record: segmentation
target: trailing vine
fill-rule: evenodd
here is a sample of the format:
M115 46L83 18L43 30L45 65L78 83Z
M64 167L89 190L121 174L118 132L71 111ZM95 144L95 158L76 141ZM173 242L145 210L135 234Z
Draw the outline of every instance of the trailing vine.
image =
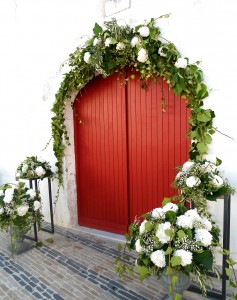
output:
M63 162L65 147L70 144L65 124L65 109L67 102L71 101L73 106L73 99L70 98L73 91L79 91L90 81L97 75L101 74L104 78L111 75L116 72L125 74L125 70L128 66L134 71L138 71L140 75L141 88L146 88L146 81L149 79L156 81L158 77L162 77L169 85L176 95L180 95L185 99L187 107L191 108L191 114L189 122L190 126L188 137L192 140L189 153L191 159L201 159L203 155L207 153L208 149L208 144L210 144L215 130L212 123L215 116L214 112L210 109L203 109L203 101L208 95L207 87L203 81L203 73L199 66L199 62L190 65L188 58L183 58L173 43L169 42L161 36L160 30L155 24L153 17L150 21L132 28L129 25L119 26L116 19L104 23L104 29L96 23L93 29L93 36L82 47L78 47L69 57L67 62L71 70L66 73L57 94L52 109L54 113L51 124L52 126L53 150L57 160L56 165L59 184L63 186ZM126 78L126 81L134 78L133 74L130 78Z

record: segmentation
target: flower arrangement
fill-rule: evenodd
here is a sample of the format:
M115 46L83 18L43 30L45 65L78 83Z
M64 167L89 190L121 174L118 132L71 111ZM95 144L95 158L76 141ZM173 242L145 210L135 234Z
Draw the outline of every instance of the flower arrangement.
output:
M43 217L41 211L41 199L39 191L35 191L26 187L24 182L19 181L15 184L5 184L0 187L0 229L10 233L15 228L17 233L28 231L35 222L40 225Z
M16 171L16 179L42 179L46 177L49 177L53 176L53 171L52 173L51 167L49 163L43 159L36 156L32 156L30 157L26 157L26 158L18 167Z
M128 234L126 234L126 240L125 249L132 250L136 250L136 266L141 280L155 274L159 279L161 275L172 275L182 272L188 275L192 272L195 275L204 295L206 294L206 283L212 284L207 271L217 272L214 265L214 250L219 241L219 229L211 219L198 213L197 209L187 209L183 203L173 204L170 198L165 198L161 207L153 209L152 211L142 216L145 219L141 222L136 220L130 225ZM124 255L118 257L115 265L116 272L121 275L128 270L131 272L131 265L127 263L128 257L124 252Z
M183 166L178 167L179 172L176 176L174 183L174 187L179 189L181 198L185 199L189 199L193 201L195 206L198 208L200 203L194 203L199 200L197 198L201 199L201 198L213 201L215 201L217 198L226 194L234 194L234 189L230 185L227 179L223 177L223 176L218 166L223 162L220 159L216 158L216 162L212 162L207 160L197 161L188 161L183 164Z

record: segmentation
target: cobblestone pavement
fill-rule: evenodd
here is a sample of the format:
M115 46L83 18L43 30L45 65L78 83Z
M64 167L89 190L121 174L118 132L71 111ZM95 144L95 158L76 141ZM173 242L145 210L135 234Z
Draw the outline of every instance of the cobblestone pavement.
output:
M24 300L33 299L78 300L76 299L88 300L99 299L103 300L118 299L143 300L152 299L163 299L165 293L161 283L154 278L150 278L142 283L136 278L127 278L124 282L119 281L118 276L114 271L114 264L117 253L117 247L118 241L105 237L100 236L83 231L78 228L69 230L58 227L56 227L56 233L53 235L43 231L39 232L39 238L43 243L43 247L35 247L33 241L27 240L31 249L25 252L12 257L10 247L9 249L10 240L9 235L5 233L0 233L0 300L16 300L20 299ZM189 292L185 292L185 300L205 299L198 294ZM47 241L50 238L54 239L52 244Z

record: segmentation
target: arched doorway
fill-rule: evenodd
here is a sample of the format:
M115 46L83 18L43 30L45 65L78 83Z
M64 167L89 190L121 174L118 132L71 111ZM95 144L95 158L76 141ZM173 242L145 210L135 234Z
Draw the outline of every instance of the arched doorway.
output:
M190 142L187 138L189 111L186 107L185 101L171 91L167 83L163 82L160 77L157 84L153 82L149 83L147 90L141 89L140 83L137 78L128 81L127 85L121 84L116 74L105 79L99 76L89 83L78 96L74 107L75 149L77 184L78 206L78 219L80 225L123 234L136 215L140 216L141 214L161 205L163 198L175 194L171 186L176 173L176 166L184 163L188 158L188 150ZM166 103L166 112L162 112L161 99L164 98Z

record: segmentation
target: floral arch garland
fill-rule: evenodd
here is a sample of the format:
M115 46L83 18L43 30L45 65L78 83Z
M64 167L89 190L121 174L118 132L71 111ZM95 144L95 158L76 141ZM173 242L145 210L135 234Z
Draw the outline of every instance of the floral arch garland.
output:
M155 24L153 17L150 21L132 28L129 25L119 26L116 19L104 23L105 27L103 28L96 23L93 29L93 37L86 41L85 45L76 49L74 53L70 54L68 61L70 71L64 75L64 78L56 95L56 99L51 110L54 114L51 124L52 128L53 148L57 160L56 165L58 169L57 173L59 181L59 185L63 185L63 163L64 151L66 147L70 142L66 130L64 113L66 105L69 100L73 106L73 101L70 96L74 90L79 91L98 74L102 74L103 78L109 76L116 72L121 73L129 66L135 71L140 73L141 88L145 88L146 80L151 79L156 80L160 76L167 82L176 95L178 94L185 99L187 107L191 108L191 116L189 121L190 129L187 136L192 140L189 152L189 156L191 160L200 159L208 152L208 145L212 140L212 136L215 132L213 125L213 118L216 116L212 110L203 108L203 101L208 95L207 87L203 81L203 72L198 66L198 62L194 64L189 64L188 58L183 58L173 43L169 42L161 36L160 30ZM125 81L131 79L127 77Z

